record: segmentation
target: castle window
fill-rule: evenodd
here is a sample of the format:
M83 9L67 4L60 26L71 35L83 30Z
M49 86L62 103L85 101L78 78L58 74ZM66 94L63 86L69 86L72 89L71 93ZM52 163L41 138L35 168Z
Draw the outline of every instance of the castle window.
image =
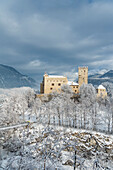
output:
M54 86L54 83L52 83L52 86Z
M53 88L50 88L51 91Z
M59 83L58 86L61 86L61 83Z

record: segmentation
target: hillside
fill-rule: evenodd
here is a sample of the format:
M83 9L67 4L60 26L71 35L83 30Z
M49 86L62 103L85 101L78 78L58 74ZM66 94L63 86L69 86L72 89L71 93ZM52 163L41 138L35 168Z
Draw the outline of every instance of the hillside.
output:
M108 78L108 79L112 78L113 80L113 70L111 70L101 76L99 77L102 78Z
M113 70L111 70L106 73L102 74L98 74L90 75L88 78L88 82L94 85L99 85L105 82L108 82L113 83Z
M80 95L79 99L75 101L71 98L71 96L68 92L64 92L60 94L53 93L52 97L50 101L42 101L38 98L36 98L35 92L33 89L24 87L25 88L7 89L3 89L4 94L1 91L0 100L1 100L0 104L0 170L33 170L37 169L42 170L74 170L72 169L81 170L85 169L90 170L103 170L113 170L113 142L112 127L113 123L111 110L112 106L111 100L96 100L95 90L91 90L91 85L89 85L85 91L84 89L84 95ZM45 95L45 100L47 97Z
M20 73L15 69L12 67L0 64L0 88L8 88L23 87L23 86L30 87L34 87L36 82L35 81L35 80L27 76Z
M92 170L98 166L98 169L112 169L113 165L112 158L113 135L106 135L102 133L92 131L80 130L72 128L67 128L56 126L46 126L42 124L34 123L30 124L30 126L25 124L26 125L22 124L18 125L15 129L12 128L4 130L4 137L1 135L0 139L2 144L1 150L2 152L1 156L2 160L0 162L0 168L17 169L17 170L22 169L44 169L44 167L51 170L54 170L58 168L64 170L74 170L74 164L76 164L76 170L83 169L88 169ZM10 139L8 133L12 134ZM76 150L76 155L74 154ZM76 157L76 162L74 161Z

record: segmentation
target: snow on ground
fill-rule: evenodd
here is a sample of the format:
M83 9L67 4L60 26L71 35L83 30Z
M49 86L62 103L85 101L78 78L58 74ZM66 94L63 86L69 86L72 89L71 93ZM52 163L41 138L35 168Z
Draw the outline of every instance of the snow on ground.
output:
M44 160L46 160L45 163L49 170L54 170L56 167L62 170L72 170L74 162L74 145L77 152L77 164L79 170L81 166L81 169L86 168L90 170L92 169L95 162L95 160L102 170L102 166L111 169L113 168L113 162L112 158L113 152L113 135L105 135L104 133L100 133L91 131L82 130L78 129L55 126L48 126L41 124L34 123L30 123L27 127L18 127L17 129L6 131L4 135L0 133L0 138L3 145L0 149L1 152L0 157L1 161L0 162L0 170L5 169L3 170L9 169L13 170L14 168L18 170L21 166L22 169L43 169L44 164Z
M56 124L59 124L58 113L55 115L51 115L50 120L49 118L50 113L52 114L54 110L48 110L49 106L46 105L46 103L43 103L40 109L40 103L32 105L32 101L29 101L31 98L28 98L29 94L27 96L27 100L23 101L23 97L18 103L18 96L16 102L16 106L14 97L14 106L11 98L10 104L6 108L7 114L10 109L10 116L12 120L15 115L15 113L19 115L18 119L23 121L26 124L20 124L14 125L17 123L10 121L12 122L6 122L7 116L3 110L2 114L4 114L4 119L1 119L1 122L5 121L7 127L2 127L0 133L0 170L11 170L16 169L16 170L20 169L25 170L40 169L40 170L44 169L44 165L49 170L53 170L57 167L57 170L72 170L74 165L75 157L75 150L76 152L76 163L77 169L83 169L92 170L94 166L98 166L99 169L113 169L113 135L109 134L110 135L90 130L76 129L77 128L58 126L59 125L48 125L48 119L50 123L54 123L53 116L55 117ZM24 93L29 88L18 88L20 89L5 90L3 91L0 89L1 100L5 100L5 96L15 96L15 93ZM100 123L96 129L107 130L107 126L103 126L106 121L102 119ZM63 119L63 122L68 121L65 125L69 126L69 122L66 116L67 120ZM98 115L99 117L103 114L104 115L105 113L101 111ZM37 123L39 119L41 120L43 124ZM43 110L40 113L38 109ZM71 125L73 125L73 120L69 119L72 121ZM32 106L28 106L29 102ZM8 124L11 125L9 128ZM39 108L35 107L39 106Z

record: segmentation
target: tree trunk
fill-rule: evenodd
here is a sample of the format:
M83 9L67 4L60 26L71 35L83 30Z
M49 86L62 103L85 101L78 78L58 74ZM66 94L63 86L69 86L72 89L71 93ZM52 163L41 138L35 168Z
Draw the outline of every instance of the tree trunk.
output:
M50 126L50 114L49 112L48 119L48 123Z
M63 112L62 114L62 127L63 125Z
M75 149L75 153L74 162L74 170L76 170L76 151Z
M44 159L44 170L46 170L46 161Z
M112 126L111 133L113 133L113 109L112 112Z
M110 132L110 121L108 119L108 132Z
M92 117L93 130L96 130L96 118L97 116L96 107L95 110L91 111L93 112Z
M25 122L24 110L22 113L23 118L23 122Z
M77 121L76 112L75 114L74 123L74 127L77 128Z
M55 114L53 117L53 123L55 127Z
M82 127L82 113L81 115L81 129Z
M84 110L84 130L86 127L86 114Z
M57 109L58 113L59 125L61 125L60 122L60 117L59 106Z

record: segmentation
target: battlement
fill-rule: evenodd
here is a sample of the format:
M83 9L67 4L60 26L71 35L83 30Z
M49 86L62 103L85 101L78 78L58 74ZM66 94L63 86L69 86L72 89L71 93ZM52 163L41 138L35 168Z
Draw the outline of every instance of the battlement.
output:
M79 66L78 69L86 69L87 68L88 70L88 66Z

